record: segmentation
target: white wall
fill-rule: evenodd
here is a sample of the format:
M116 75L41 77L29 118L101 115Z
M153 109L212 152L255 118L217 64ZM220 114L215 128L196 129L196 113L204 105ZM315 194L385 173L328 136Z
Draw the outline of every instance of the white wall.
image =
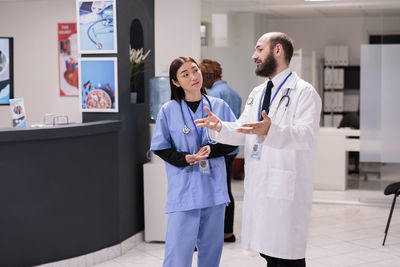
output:
M320 57L323 57L324 49L326 45L345 45L349 46L349 59L350 65L358 65L360 61L360 45L367 41L366 34L363 30L364 19L361 17L351 18L353 17L345 17L341 18L317 18L295 19L273 19L269 20L269 31L279 31L286 32L294 41L295 49L303 48L309 50L307 51L315 50Z
M155 0L155 76L168 76L169 65L174 58L181 56L189 56L198 61L200 58L200 15L201 5L200 0Z
M251 13L230 13L228 16L228 46L220 47L213 46L213 40L210 40L211 45L201 47L201 55L202 59L207 59L206 58L218 61L221 65L223 69L223 79L227 81L239 94L242 98L242 110L244 109L245 103L249 94L253 88L264 81L265 79L257 77L254 72L256 66L251 57L254 52L255 43L262 34L260 34L261 28L267 26L268 23L263 15Z
M400 33L400 18L396 16L388 16L386 17L348 17L326 18L285 19L270 19L267 30L270 31L280 31L288 33L294 41L295 49L303 48L308 51L315 50L320 57L323 58L324 47L328 45L345 45L349 46L349 61L350 65L360 65L360 45L369 43L368 36L369 33L395 32Z
M57 28L57 23L64 22L76 22L75 0L38 0L34 1L0 2L0 36L10 36L14 37L14 94L15 98L24 98L28 124L32 124L36 122L42 122L45 113L54 113L65 114L69 116L70 121L77 122L81 122L82 118L78 103L78 97L59 97L59 90L58 61ZM10 127L10 115L9 106L0 106L0 128L6 127Z
M349 46L349 57L350 65L360 65L360 45L368 43L368 33L396 32L400 32L400 17L356 17L322 18L274 19L270 19L266 16L250 13L230 13L228 16L228 46L224 47L214 47L211 39L210 46L202 47L202 58L210 58L219 61L223 67L224 77L233 88L236 89L245 101L250 90L256 85L263 81L261 78L255 78L254 69L254 65L251 59L255 44L257 40L263 33L273 31L280 31L288 33L293 38L296 51L301 48L305 51L316 51L317 55L317 71L318 75L317 80L322 81L322 66L320 62L324 55L324 49L326 45L345 45ZM204 15L203 20L209 21L210 14L203 10ZM321 85L317 89L321 90Z

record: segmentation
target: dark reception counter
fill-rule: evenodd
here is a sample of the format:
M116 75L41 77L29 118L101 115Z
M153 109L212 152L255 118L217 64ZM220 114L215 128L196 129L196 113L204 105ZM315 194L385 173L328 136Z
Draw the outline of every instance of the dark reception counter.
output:
M30 266L86 254L119 243L119 202L118 153L120 121L102 121L45 128L0 129L0 266Z

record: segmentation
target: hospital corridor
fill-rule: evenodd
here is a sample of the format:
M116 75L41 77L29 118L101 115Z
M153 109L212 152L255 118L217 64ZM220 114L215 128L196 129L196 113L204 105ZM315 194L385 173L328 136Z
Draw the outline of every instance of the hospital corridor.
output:
M400 92L399 81L400 59L400 0L0 0L0 267L363 267L400 267Z

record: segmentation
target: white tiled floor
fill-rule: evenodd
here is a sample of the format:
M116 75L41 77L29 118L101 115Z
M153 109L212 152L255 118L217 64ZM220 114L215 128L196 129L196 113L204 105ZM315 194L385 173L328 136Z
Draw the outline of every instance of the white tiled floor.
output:
M311 222L309 230L309 238L306 258L308 267L343 267L347 266L370 267L400 267L400 208L394 211L391 224L385 246L382 246L384 231L390 207L386 205L375 206L359 205L354 205L364 193L357 190L342 192L330 192L322 191L314 192L314 199L318 199L312 206ZM220 267L249 267L266 266L266 262L259 256L257 252L241 249L240 244L241 214L242 207L241 192L241 181L233 181L233 189L236 201L235 220L235 234L238 240L235 244L224 244ZM164 243L147 243L143 242L123 255L112 260L96 265L100 267L158 267L162 266L164 251ZM197 252L193 255L193 266L197 266L196 261ZM371 195L383 198L383 194L379 192ZM338 204L324 204L327 203L335 203L332 199L339 200Z

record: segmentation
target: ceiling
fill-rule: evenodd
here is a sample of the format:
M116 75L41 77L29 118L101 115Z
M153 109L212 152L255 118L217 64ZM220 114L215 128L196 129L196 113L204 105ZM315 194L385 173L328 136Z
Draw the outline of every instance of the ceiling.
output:
M400 0L324 0L316 1L294 0L201 0L203 5L203 12L208 14L225 12L253 12L267 15L271 17L278 18L321 17L367 16L400 16Z
M365 16L400 16L400 0L316 0L312 1L302 0L201 0L202 3L203 15L215 13L240 12L253 12L267 15L273 18L289 18L312 17L324 17ZM0 2L32 2L41 0L0 0Z

